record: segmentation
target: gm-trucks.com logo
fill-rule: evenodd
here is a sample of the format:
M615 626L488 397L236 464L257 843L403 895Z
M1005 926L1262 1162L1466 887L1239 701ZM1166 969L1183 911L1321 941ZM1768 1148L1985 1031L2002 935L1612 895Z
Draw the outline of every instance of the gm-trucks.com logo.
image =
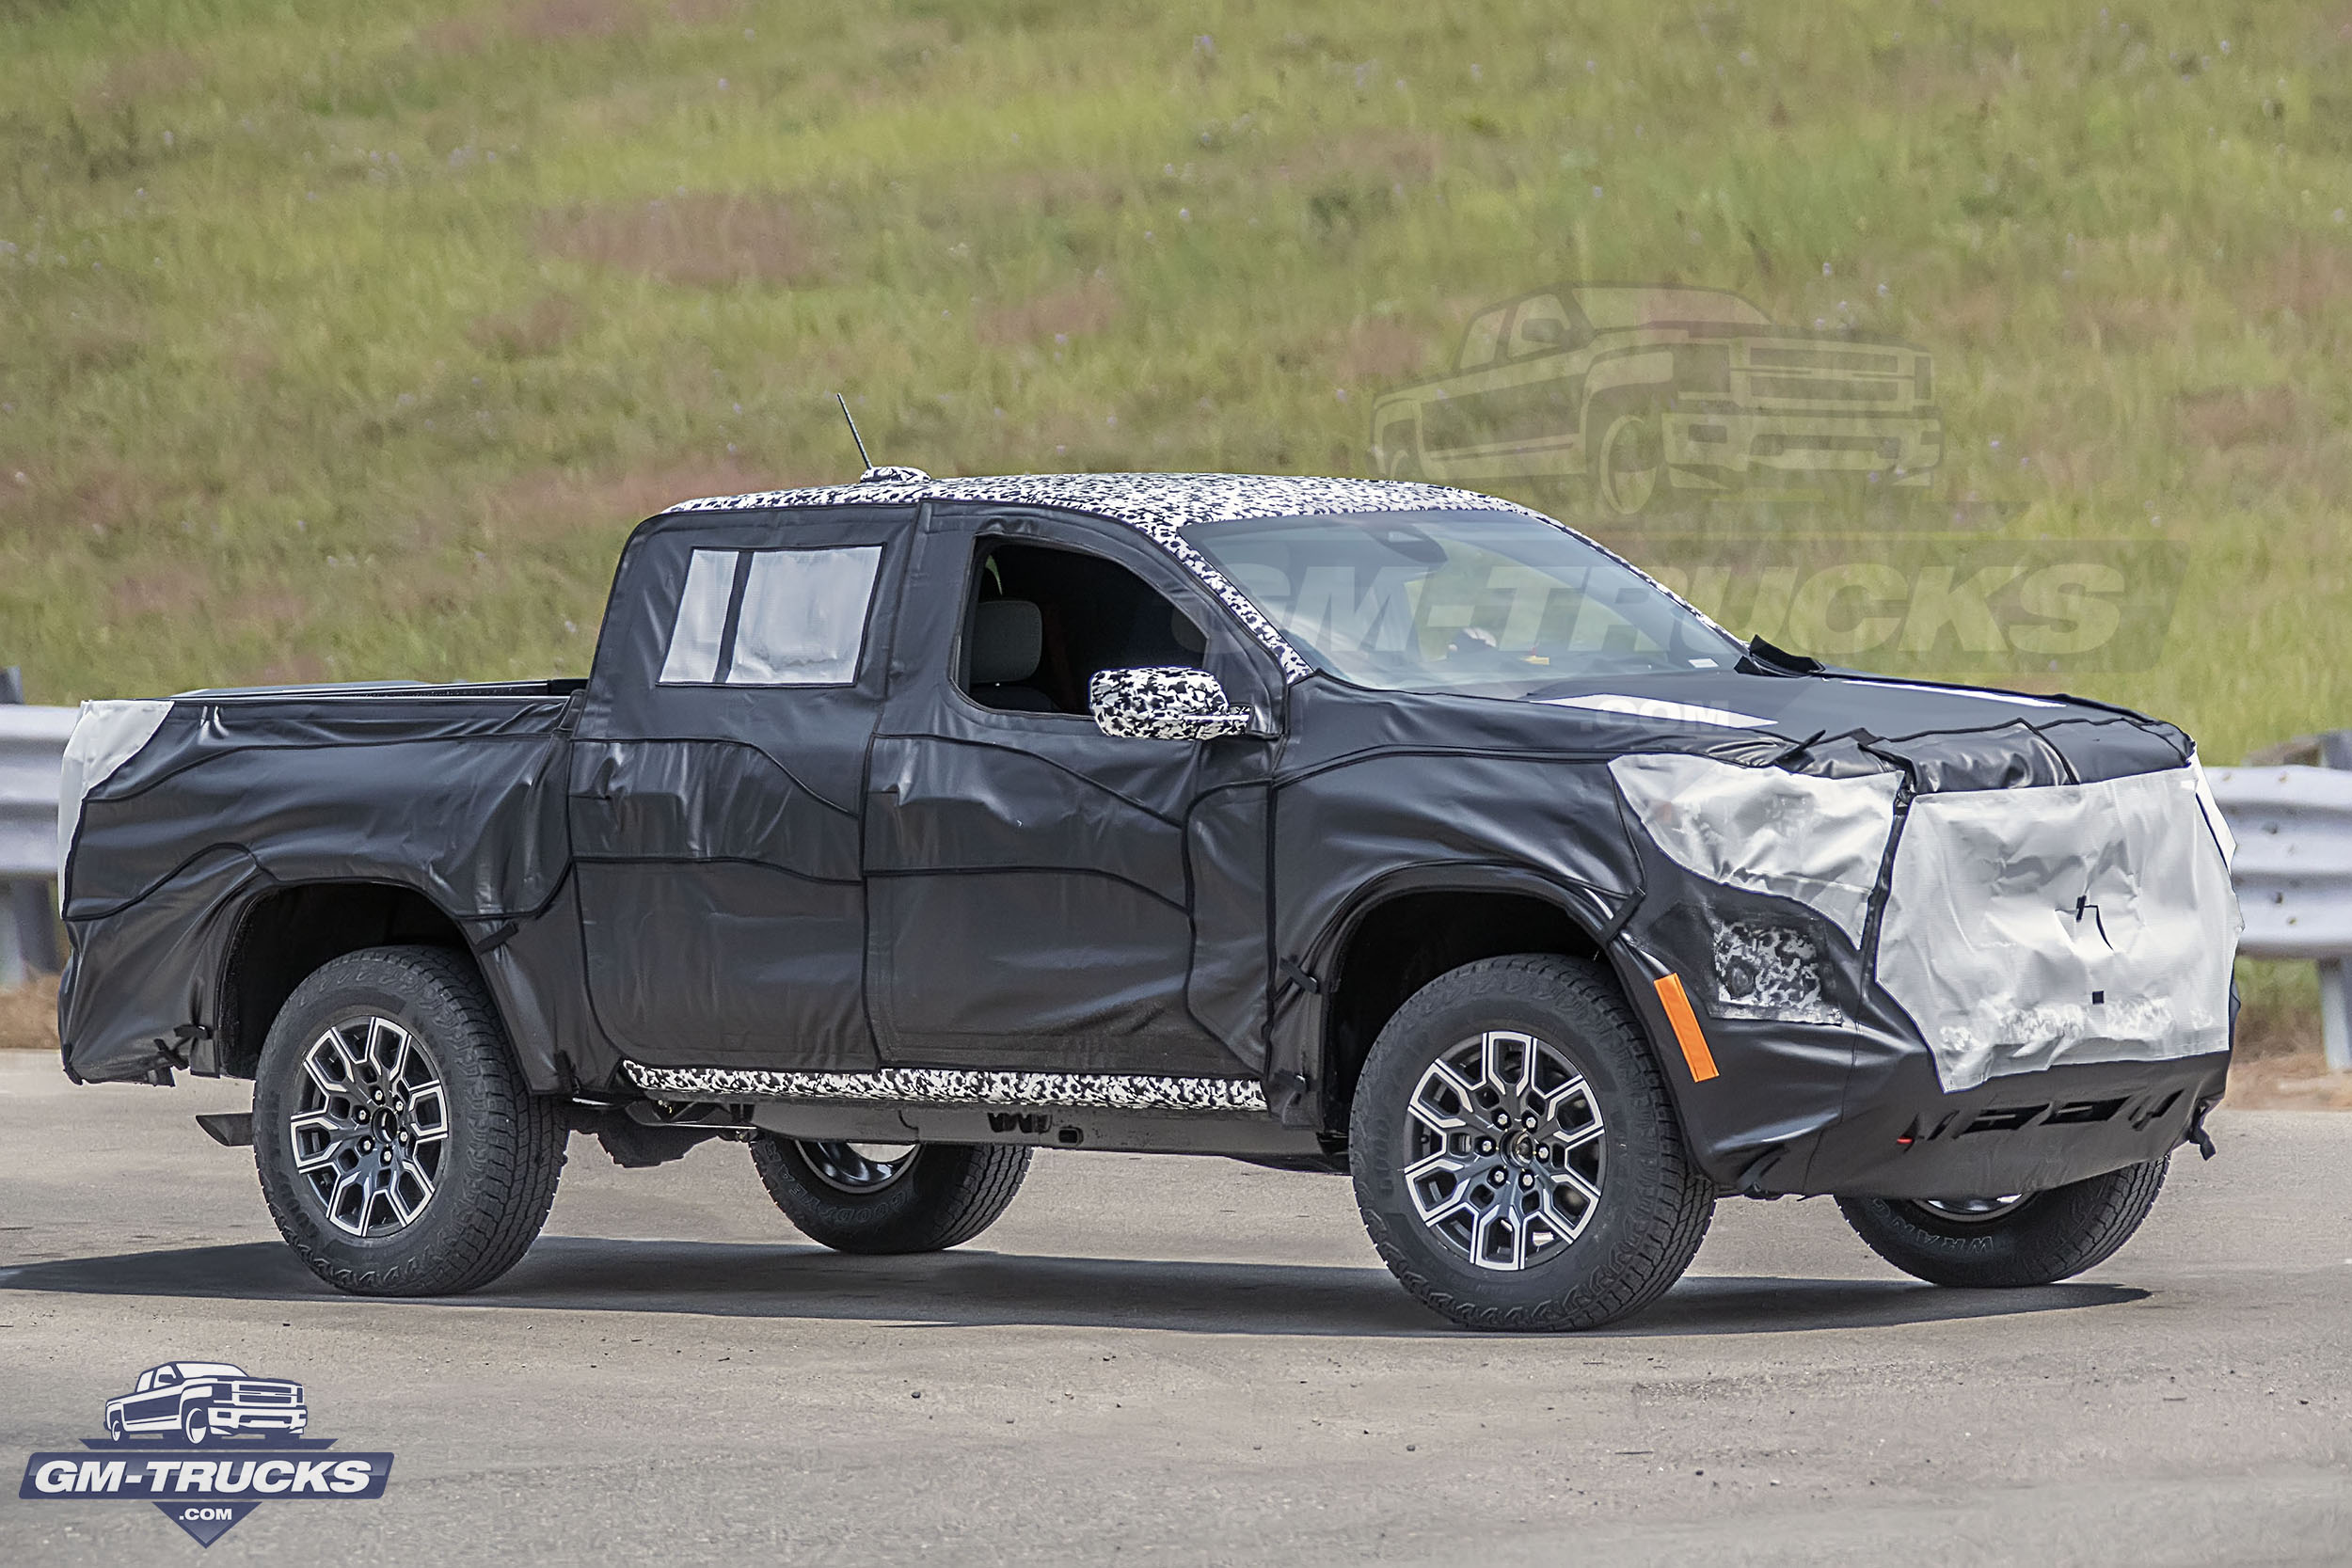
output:
M108 1402L103 1415L108 1436L84 1440L82 1451L33 1453L27 1462L19 1497L40 1501L151 1503L206 1547L265 1501L364 1501L383 1497L394 1457L389 1453L328 1452L337 1440L305 1436L310 1416L299 1383L250 1376L239 1367L220 1362L175 1361L141 1371L132 1390Z

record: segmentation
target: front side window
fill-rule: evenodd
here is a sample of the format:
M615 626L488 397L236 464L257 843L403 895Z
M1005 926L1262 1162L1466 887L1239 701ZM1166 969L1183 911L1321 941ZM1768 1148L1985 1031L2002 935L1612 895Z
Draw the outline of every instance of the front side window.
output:
M855 679L882 548L878 545L827 549L695 549L692 554L659 682L665 685L832 686L851 684Z
M1116 562L1073 549L986 538L976 547L960 681L967 696L980 706L1008 711L1085 715L1091 675L1107 669L1200 665L1207 641L1192 618L1133 572Z
M1634 570L1568 531L1531 516L1500 512L1432 511L1216 522L1188 527L1184 535L1238 586L1304 657L1326 672L1362 688L1539 698L1590 677L1728 668L1742 653L1734 640Z

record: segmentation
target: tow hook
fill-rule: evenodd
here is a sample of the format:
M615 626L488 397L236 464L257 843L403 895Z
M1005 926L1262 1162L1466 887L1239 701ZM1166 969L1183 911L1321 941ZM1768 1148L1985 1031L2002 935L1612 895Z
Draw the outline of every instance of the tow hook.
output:
M2208 1161L2215 1157L2216 1149L2211 1136L2204 1129L2204 1119L2217 1101L2207 1100L2199 1103L2183 1135L2183 1142L2194 1144L2200 1150L2201 1158Z

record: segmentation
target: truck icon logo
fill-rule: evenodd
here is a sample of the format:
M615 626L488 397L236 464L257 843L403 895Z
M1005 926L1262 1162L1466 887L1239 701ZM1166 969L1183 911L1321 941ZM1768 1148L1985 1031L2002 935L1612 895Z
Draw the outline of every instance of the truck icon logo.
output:
M141 1371L133 1390L109 1402L104 1412L106 1430L117 1440L135 1434L174 1433L192 1446L201 1446L216 1436L301 1435L309 1421L301 1386L291 1381L253 1378L234 1365L210 1362L170 1362Z
M21 1500L72 1503L150 1502L200 1544L207 1547L265 1501L372 1501L383 1497L394 1456L389 1453L340 1451L335 1439L305 1436L310 1416L300 1383L251 1376L231 1363L172 1360L140 1372L131 1391L105 1402L105 1437L84 1439L80 1450L35 1452L28 1457L18 1495Z
M1548 288L1490 307L1471 319L1449 373L1385 393L1371 412L1372 458L1380 475L1461 484L1518 482L1584 497L1601 518L1630 519L1682 500L1773 486L1862 483L1924 492L1943 456L1930 352L1889 337L1787 327L1731 292L1683 286L1582 283Z

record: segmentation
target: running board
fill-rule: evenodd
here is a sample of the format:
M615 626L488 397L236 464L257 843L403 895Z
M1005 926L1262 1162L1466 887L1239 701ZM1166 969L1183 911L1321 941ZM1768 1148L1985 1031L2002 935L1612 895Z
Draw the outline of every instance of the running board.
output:
M926 1104L886 1105L805 1101L764 1101L751 1107L751 1124L761 1130L793 1139L1034 1146L1118 1151L1228 1155L1253 1158L1323 1158L1323 1146L1313 1132L1286 1127L1263 1113L1178 1113L1092 1108L999 1108Z

